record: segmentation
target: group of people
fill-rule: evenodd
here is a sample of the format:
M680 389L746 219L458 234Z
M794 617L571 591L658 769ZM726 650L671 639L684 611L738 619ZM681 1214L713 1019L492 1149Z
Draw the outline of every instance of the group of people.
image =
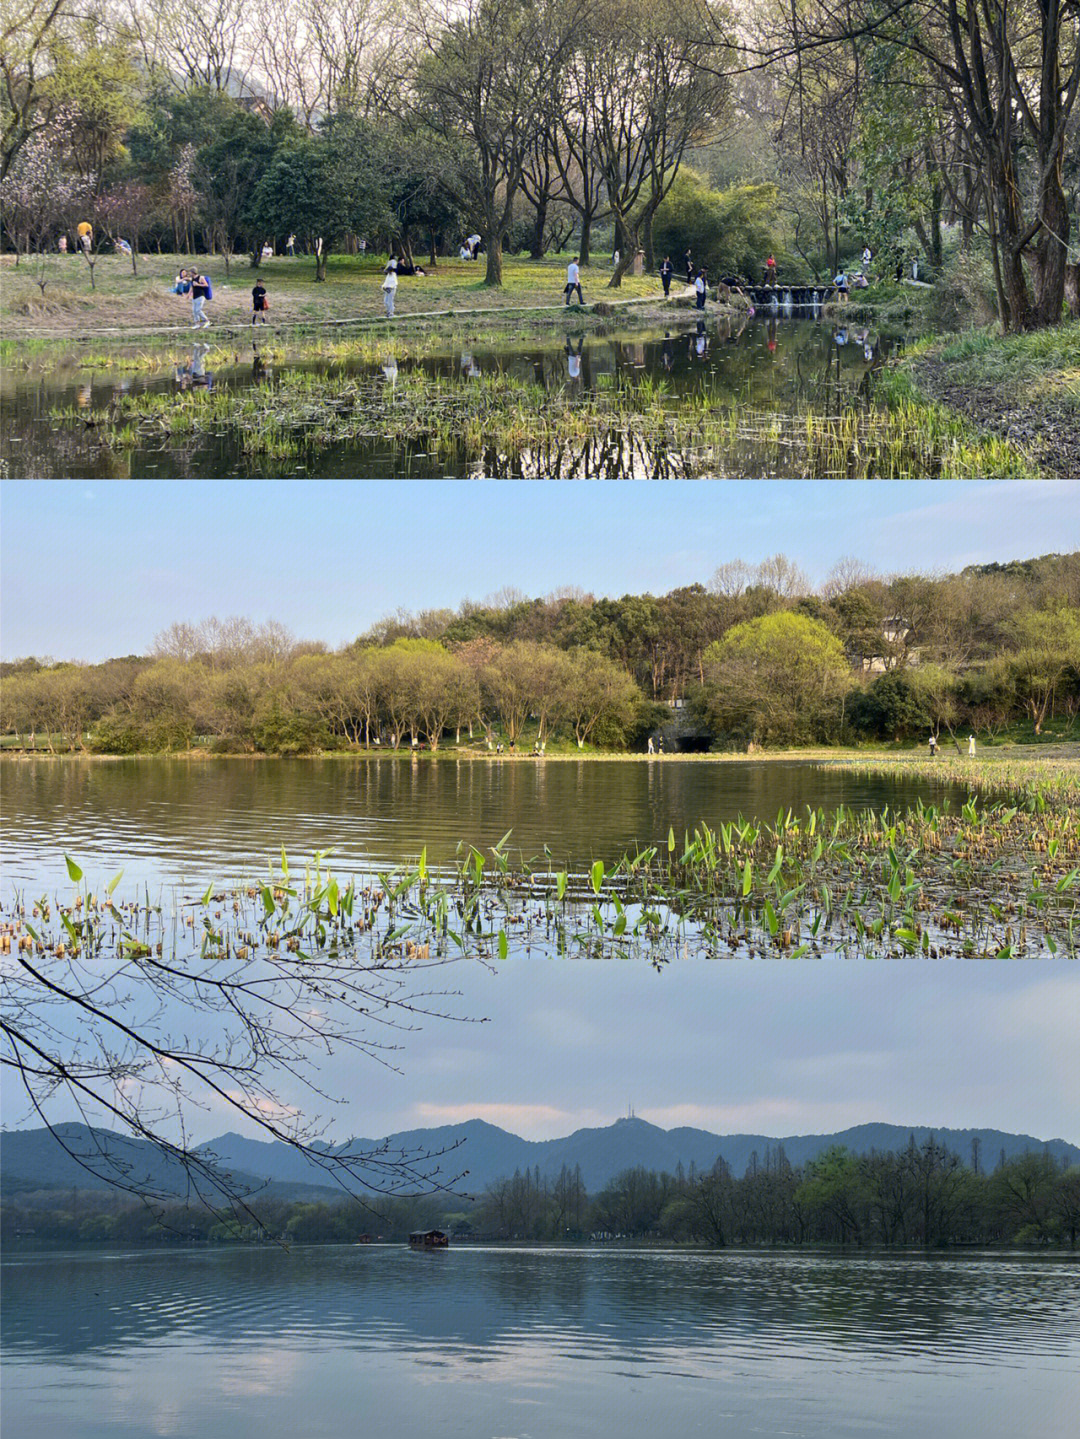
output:
M179 272L170 293L190 296L192 311L192 328L209 328L212 321L205 315L205 303L213 297L212 285L208 276L198 270L182 268Z
M384 275L381 288L383 296L386 318L394 317L395 303L399 276L425 276L426 271L411 260L391 256L384 270Z
M930 756L933 757L937 755L939 746L937 735L932 731L929 736L929 740L928 744ZM969 733L967 744L967 755L972 758L976 757L976 739L974 733Z

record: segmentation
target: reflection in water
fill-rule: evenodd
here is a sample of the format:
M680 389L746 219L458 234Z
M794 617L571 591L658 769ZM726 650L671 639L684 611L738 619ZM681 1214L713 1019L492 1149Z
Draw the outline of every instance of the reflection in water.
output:
M720 408L737 396L740 405L785 411L806 403L832 415L861 391L871 367L882 363L894 341L882 338L868 356L864 344L837 346L831 327L767 310L757 315L735 312L645 336L571 336L564 342L538 342L525 350L488 350L480 343L455 353L406 362L457 386L499 371L553 392L571 386L582 395L610 385L615 377L663 379L671 396L705 393ZM83 371L54 371L35 379L10 370L0 389L0 457L14 474L97 477L118 475L211 476L267 472L268 460L247 458L231 433L205 435L162 449L139 448L113 454L93 428L57 427L48 417L53 407L105 408L119 389L115 367L87 377ZM521 455L486 455L476 469L496 477L508 475L683 477L702 473L702 458L634 441L614 431L602 440L562 446L554 453L534 451ZM253 365L199 343L191 355L177 356L167 377L151 371L119 382L125 387L158 391L248 386L268 378L268 368L256 350ZM380 442L367 440L321 450L317 462L320 475L442 476L447 463L425 453L422 446L395 450ZM309 362L295 368L363 374L382 372L391 384L407 363L389 356L382 364ZM757 476L763 473L763 455L750 444L733 448L729 473ZM286 473L296 472L297 459L282 461Z
M961 793L927 781L849 775L804 764L748 761L627 763L622 761L445 760L408 762L390 755L304 760L23 760L4 763L6 882L50 885L63 880L65 850L93 875L127 865L126 880L224 880L248 876L285 845L296 860L333 847L337 868L383 866L415 858L425 845L432 865L449 862L460 840L486 849L511 830L513 845L531 859L548 843L556 860L584 869L594 858L617 859L627 848L662 841L672 825L677 832L742 814L770 819L787 807L906 806L921 798L941 804L964 799Z
M1080 1306L1073 1265L1066 1261L983 1257L935 1259L645 1251L457 1248L436 1256L376 1246L326 1249L83 1253L54 1256L9 1252L4 1270L5 1421L30 1439L62 1431L68 1439L120 1434L419 1435L650 1436L670 1433L888 1435L924 1439L975 1433L989 1439L1028 1433L1063 1439L1080 1337ZM79 1397L92 1373L98 1405ZM524 1401L528 1416L511 1417Z

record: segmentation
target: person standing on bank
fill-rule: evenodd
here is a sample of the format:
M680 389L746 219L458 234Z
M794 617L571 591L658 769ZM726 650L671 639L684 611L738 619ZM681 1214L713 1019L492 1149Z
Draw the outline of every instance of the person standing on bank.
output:
M697 274L694 282L695 298L695 302L697 310L704 310L705 308L707 293L707 286L706 271L703 267Z
M253 311L252 316L252 327L259 319L265 326L268 322L267 315L269 307L266 290L260 277L258 275L252 290Z
M395 262L391 261L387 266L382 285L382 291L387 318L392 318L394 314L394 308L398 279Z
M664 296L668 298L670 291L670 287L674 271L673 265L669 256L665 256L659 271L663 287Z
M976 739L973 733L970 733L968 739L968 756L972 758L976 756Z
M206 301L212 298L212 289L208 277L195 269L191 275L191 287L190 291L193 317L193 328L206 328L210 327L211 322L204 312L204 306Z
M565 304L569 307L572 293L576 290L580 308L583 304L583 297L580 276L579 257L574 257L567 266L567 280L564 288Z

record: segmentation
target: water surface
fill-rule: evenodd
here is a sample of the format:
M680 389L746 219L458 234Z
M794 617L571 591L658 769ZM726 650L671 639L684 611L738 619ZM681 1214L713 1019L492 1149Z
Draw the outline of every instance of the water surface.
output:
M1012 1257L891 1257L464 1247L429 1255L395 1247L85 1252L34 1256L14 1247L5 1256L3 1423L9 1439L150 1439L160 1436L208 1439L420 1439L455 1435L467 1439L650 1439L661 1435L788 1436L1018 1439L1063 1439L1074 1434L1080 1358L1080 1294L1074 1262Z
M335 850L334 865L340 871L379 868L414 860L425 846L433 866L450 861L460 840L486 850L511 830L511 846L529 858L541 856L546 843L558 863L584 869L596 857L614 862L626 851L665 841L671 826L679 837L703 820L712 826L740 815L771 821L789 808L799 814L806 806L907 807L918 799L954 807L964 797L959 788L916 778L853 775L800 762L659 760L410 759L406 755L324 759L23 759L2 763L4 869L8 884L49 886L66 881L63 853L73 855L96 883L124 864L126 882L224 881L251 877L280 862L281 846L301 865L318 850Z
M834 326L809 318L760 311L749 321L711 312L704 322L680 318L667 330L538 340L528 346L483 340L416 361L389 339L380 365L364 360L286 362L290 368L374 375L390 386L413 364L453 385L470 386L482 375L501 372L549 393L586 394L608 387L616 379L661 381L673 398L706 394L720 407L731 402L789 414L806 404L819 413L834 414L868 388L869 378L896 346L896 337L865 325ZM127 391L173 392L195 388L242 388L274 378L275 362L265 343L240 333L209 345L206 339L161 348L171 361L166 367L132 374L116 363L86 369L73 346L69 366L44 369L12 363L0 384L0 461L11 475L33 477L225 477L268 474L266 459L244 455L234 435L222 434L166 444L147 433L133 449L114 453L102 444L96 428L49 418L53 409L101 410ZM488 452L479 466L461 453L448 461L427 453L421 443L396 449L372 439L330 446L313 458L290 460L282 473L317 473L322 477L423 478L480 474L585 477L679 476L697 474L692 458L659 446L630 445L613 433L550 453L506 455ZM776 461L749 441L733 447L730 474L757 478L773 471Z

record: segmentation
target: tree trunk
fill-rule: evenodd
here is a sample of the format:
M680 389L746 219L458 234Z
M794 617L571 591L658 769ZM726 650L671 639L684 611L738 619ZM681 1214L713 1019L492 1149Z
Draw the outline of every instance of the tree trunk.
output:
M653 235L653 212L650 208L643 217L641 239L645 255L644 265L646 273L651 274L656 270Z
M581 234L579 250L579 264L587 267L590 263L591 232L592 218L591 212L582 216Z
M545 252L544 236L546 227L548 203L545 196L537 204L530 250L530 258L536 260L542 259Z
M1075 319L1080 318L1080 264L1066 265L1064 288L1064 297L1070 316Z
M623 277L631 267L637 248L637 232L632 233L622 215L615 211L616 229L616 245L620 253L620 258L608 286L610 288L619 288Z
M1036 285L1035 323L1040 327L1058 324L1061 320L1064 301L1070 222L1069 208L1063 189L1060 163L1054 163L1040 193L1039 218L1043 228L1042 238L1036 251L1034 266Z
M488 242L485 278L485 285L491 287L502 287L502 250L501 237L496 229L491 235Z

